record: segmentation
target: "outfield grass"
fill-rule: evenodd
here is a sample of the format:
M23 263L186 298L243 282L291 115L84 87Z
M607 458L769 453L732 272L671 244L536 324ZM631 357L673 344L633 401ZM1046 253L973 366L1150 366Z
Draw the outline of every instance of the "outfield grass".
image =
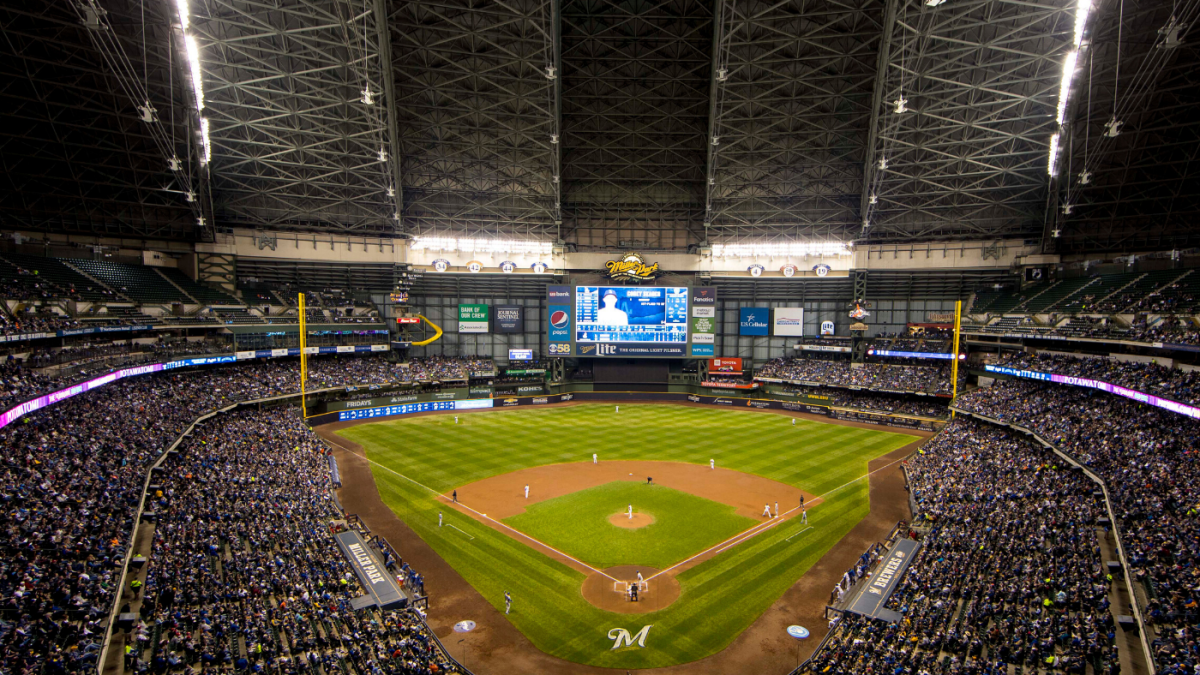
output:
M499 410L461 415L457 426L451 416L430 416L364 424L338 433L366 448L381 497L411 528L497 608L503 610L503 592L512 592L515 609L507 618L544 652L575 662L614 668L650 668L692 661L720 651L760 615L869 512L867 472L867 462L915 440L912 435L799 420L794 427L787 415L667 405L622 405L620 414L607 404L587 404L560 408ZM662 611L640 615L621 615L597 609L580 596L584 576L512 538L440 504L431 490L444 494L458 486L524 468L564 462L590 461L593 451L606 460L660 460L705 464L714 457L720 466L777 480L825 498L825 502L809 511L809 532L793 537L806 527L792 519L681 574L681 599ZM645 647L612 651L608 631L619 626L633 633L652 623ZM439 510L456 529L436 527Z
M599 569L620 565L644 565L662 570L725 540L761 522L736 514L734 507L666 487L638 482L618 481L530 505L524 513L504 519L504 523L546 544ZM607 520L613 513L623 513L633 503L638 513L646 513L656 518L654 523L638 529L626 529L615 526Z

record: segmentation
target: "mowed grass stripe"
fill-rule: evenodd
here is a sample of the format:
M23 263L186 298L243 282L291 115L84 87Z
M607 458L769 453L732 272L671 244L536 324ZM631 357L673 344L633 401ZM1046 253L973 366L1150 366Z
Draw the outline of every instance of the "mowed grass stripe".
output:
M789 543L785 540L802 526L790 520L680 574L681 599L663 611L642 615L618 615L597 609L580 597L582 575L521 543L439 503L434 495L378 466L372 466L384 501L491 603L502 611L504 590L514 594L514 613L508 617L540 650L571 661L613 668L640 668L664 666L700 659L723 648L751 623L868 512L866 480L841 488L808 515L813 530ZM340 434L366 448L370 459L442 493L484 478L544 464L590 461L594 451L604 460L662 460L705 464L714 457L720 467L753 473L821 494L865 475L868 461L915 440L909 435L804 421L792 426L788 417L747 411L658 405L623 405L619 414L607 403L538 410L510 410L463 414L457 426L450 416L413 418L367 424L345 430ZM612 650L607 630L620 626L633 633L652 623L646 649ZM436 524L439 513L475 539Z

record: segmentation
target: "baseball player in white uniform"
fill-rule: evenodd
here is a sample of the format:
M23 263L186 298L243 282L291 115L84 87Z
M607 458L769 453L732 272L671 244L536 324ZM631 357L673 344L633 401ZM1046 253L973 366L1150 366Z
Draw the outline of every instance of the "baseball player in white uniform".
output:
M443 527L443 515L440 511L438 516L439 522L439 527Z
M528 499L529 493L529 485L525 485L524 490L524 494L526 499Z
M767 517L771 517L771 513L770 506L769 504L765 504L764 507L764 511L762 515L762 516Z
M593 463L596 464L598 463L598 457L597 453L593 453Z
M512 599L510 593L506 591L504 594L506 610L505 611L506 615L510 613L512 604Z
M459 423L459 419L458 416L454 416L455 424L457 424Z
M802 510L802 524L807 524L807 512L805 508L801 506Z
M715 470L715 459L710 459L710 469L711 469Z
M775 508L774 517L778 517L779 515L779 506L777 500L775 503Z
M628 508L628 518L631 519L632 519L632 505L629 505Z
M615 407L615 412L619 413L619 405L618 405L616 406Z
M792 422L791 420L792 426L794 426L796 425L796 421L795 418L792 418Z

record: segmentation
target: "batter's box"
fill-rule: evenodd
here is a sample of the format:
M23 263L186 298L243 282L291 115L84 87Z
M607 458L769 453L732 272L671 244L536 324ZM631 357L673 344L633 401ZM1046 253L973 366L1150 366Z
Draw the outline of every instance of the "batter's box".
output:
M630 582L622 581L615 581L613 584L613 588L614 592L628 595L630 586L637 586L639 594L648 591L648 581L642 580L644 581L634 581Z

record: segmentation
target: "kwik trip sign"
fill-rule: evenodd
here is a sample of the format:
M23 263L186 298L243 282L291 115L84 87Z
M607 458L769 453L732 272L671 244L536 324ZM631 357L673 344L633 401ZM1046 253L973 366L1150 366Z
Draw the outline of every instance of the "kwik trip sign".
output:
M659 268L659 263L647 264L642 256L636 253L628 253L618 260L610 260L604 263L608 278L615 280L628 280L641 281L652 280L658 276Z

